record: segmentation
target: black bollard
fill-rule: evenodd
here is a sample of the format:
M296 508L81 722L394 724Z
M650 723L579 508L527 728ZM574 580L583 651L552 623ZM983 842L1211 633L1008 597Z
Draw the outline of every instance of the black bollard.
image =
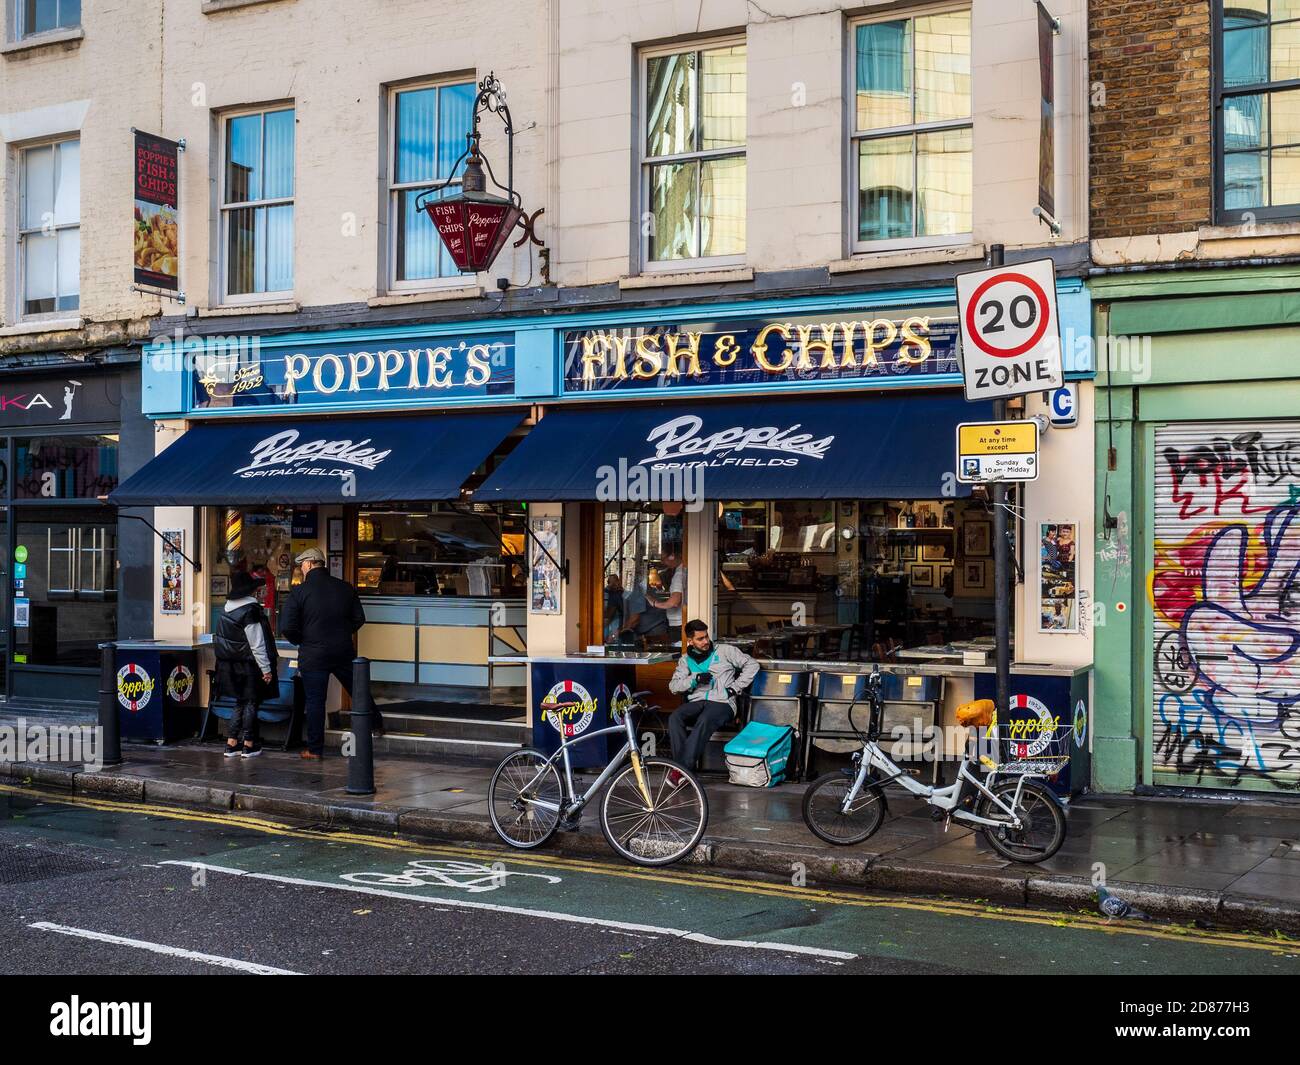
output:
M120 765L123 760L121 750L119 720L117 701L116 646L114 642L100 643L101 671L98 699L98 721L100 732L100 754L103 765Z
M350 724L353 745L352 754L349 759L346 792L355 795L375 794L373 750L371 727L373 705L370 687L370 660L359 656L353 661L352 707L350 713Z

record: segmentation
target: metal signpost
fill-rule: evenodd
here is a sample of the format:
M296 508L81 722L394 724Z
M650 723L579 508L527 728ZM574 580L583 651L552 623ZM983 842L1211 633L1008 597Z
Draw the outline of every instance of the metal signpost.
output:
M958 276L956 283L965 393L967 400L994 399L994 422L958 427L958 479L965 483L988 483L993 509L997 713L1007 714L1010 702L1010 610L1007 481L1037 478L1038 427L1033 421L1007 423L1006 400L1011 397L1061 388L1064 384L1053 260L1048 259L1005 266L1003 245L991 245L988 269Z

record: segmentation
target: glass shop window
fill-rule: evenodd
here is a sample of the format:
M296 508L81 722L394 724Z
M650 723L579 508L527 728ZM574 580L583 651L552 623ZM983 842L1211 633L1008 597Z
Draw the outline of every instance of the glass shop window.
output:
M690 616L686 599L687 574L684 547L684 515L681 503L634 505L611 503L605 506L603 524L603 631L605 644L631 649L681 649L682 626Z

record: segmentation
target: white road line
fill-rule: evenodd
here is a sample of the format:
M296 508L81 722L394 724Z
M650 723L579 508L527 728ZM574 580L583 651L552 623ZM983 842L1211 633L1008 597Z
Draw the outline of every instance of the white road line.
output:
M34 929L54 932L64 935L150 951L154 953L191 960L256 975L303 975L300 973L251 962L198 952L182 948L46 922L35 922L27 926Z
M346 891L381 897L493 912L622 930L670 936L716 946L763 950L848 961L858 959L857 954L823 948L778 942L720 939L686 930L550 911L441 897L422 896L379 888L290 877L267 873L260 873L192 861L170 860L161 864L245 877L296 886Z

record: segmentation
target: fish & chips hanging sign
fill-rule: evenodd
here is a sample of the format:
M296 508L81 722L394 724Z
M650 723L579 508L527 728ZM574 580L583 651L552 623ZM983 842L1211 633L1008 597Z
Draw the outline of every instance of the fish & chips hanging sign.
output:
M681 323L567 331L564 335L564 390L565 394L717 386L739 387L820 382L869 385L900 377L922 380L961 373L956 354L957 318L949 310L917 313L794 317L780 319Z
M136 130L134 134L134 281L136 285L173 292L179 291L179 224L177 214L179 174L178 158L181 149L178 143Z

